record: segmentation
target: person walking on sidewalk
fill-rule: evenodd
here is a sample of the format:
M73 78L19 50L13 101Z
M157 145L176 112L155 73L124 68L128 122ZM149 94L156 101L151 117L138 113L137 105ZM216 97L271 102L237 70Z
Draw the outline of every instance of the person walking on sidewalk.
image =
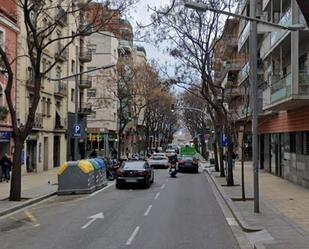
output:
M0 164L2 171L2 179L7 181L5 182L8 182L10 179L10 173L12 165L12 163L8 155L9 154L5 154L0 160Z

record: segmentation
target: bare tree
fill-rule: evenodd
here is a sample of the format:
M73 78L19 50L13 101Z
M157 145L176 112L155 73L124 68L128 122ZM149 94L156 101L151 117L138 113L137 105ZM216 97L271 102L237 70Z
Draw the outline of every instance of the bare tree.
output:
M24 30L24 34L26 42L25 53L18 56L28 58L32 69L31 74L31 78L34 86L32 103L28 115L24 124L19 124L16 113L16 108L12 96L12 92L15 76L12 69L13 62L18 58L11 58L0 46L0 53L1 63L4 69L0 73L6 77L7 81L7 85L5 91L6 98L12 121L13 129L14 149L10 198L11 201L20 201L21 197L21 155L24 142L26 138L31 131L34 123L35 115L40 100L40 96L42 81L55 66L59 63L61 55L65 52L73 42L78 40L102 29L102 27L112 20L113 15L104 15L104 10L111 8L118 10L113 13L121 13L133 4L135 0L122 0L114 1L110 5L110 1L94 2L97 7L99 3L101 8L94 8L90 19L85 16L86 13L92 5L92 1L78 1L68 0L62 1L60 6L59 1L23 0L15 0L21 14L20 16L21 30ZM74 22L69 24L75 27L75 31L71 33L59 36L56 31L61 28L62 20L70 17ZM42 67L42 62L45 51L56 46L58 49L58 54L46 68Z
M216 13L207 11L203 12L195 11L184 8L183 1L176 0L172 2L172 8L169 7L158 10L154 10L153 16L153 26L154 39L158 42L169 41L170 45L168 51L178 62L174 83L187 87L193 86L200 89L200 93L209 106L209 110L214 112L214 126L219 123L222 124L222 130L228 138L227 157L227 185L230 186L234 185L232 162L232 156L234 147L233 134L233 128L229 123L227 110L224 104L224 88L216 84L213 78L213 60L215 44L219 39L222 29L224 21L220 15ZM220 10L224 10L231 7L232 1L221 1L213 0L206 3Z

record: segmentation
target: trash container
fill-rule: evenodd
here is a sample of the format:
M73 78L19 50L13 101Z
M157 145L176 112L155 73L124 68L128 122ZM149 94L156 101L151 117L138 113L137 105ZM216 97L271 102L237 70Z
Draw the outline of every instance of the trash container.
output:
M61 165L57 173L58 175L58 195L73 194L78 194L91 193L96 190L95 181L95 175L94 168L90 162L86 160L67 162Z
M99 159L89 159L94 168L95 176L95 185L97 190L102 188L107 185L106 174L106 168L103 160Z

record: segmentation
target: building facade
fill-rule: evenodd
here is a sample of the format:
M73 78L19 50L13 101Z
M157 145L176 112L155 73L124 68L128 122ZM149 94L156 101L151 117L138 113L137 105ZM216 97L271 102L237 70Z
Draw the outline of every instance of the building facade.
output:
M309 82L309 51L307 30L294 31L273 29L271 27L259 26L258 31L258 89L259 117L258 122L260 167L273 174L291 181L305 187L309 187ZM269 22L275 23L284 26L304 26L309 29L296 0L268 0L266 1L258 1L256 12L257 17ZM248 54L250 25L246 20L239 20L238 53ZM239 86L248 80L250 68L247 62L238 74L237 81ZM249 15L250 3L246 1L240 1L237 12L242 15ZM249 107L249 117L252 111Z
M17 55L17 37L19 32L18 25L17 6L14 1L10 1L0 0L0 45L3 50L8 54L9 59L13 61ZM14 147L12 136L12 122L10 118L5 95L5 90L7 82L5 78L0 76L0 158L6 153L10 155L13 153ZM15 105L15 95L16 83L15 78L12 89L12 96L13 102ZM15 61L12 65L12 69L14 76L16 72L16 64ZM0 61L0 69L1 67L1 59Z

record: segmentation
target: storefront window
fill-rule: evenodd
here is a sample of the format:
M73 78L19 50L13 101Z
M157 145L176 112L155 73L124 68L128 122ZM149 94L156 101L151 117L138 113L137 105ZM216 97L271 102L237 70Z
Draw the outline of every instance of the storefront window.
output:
M290 152L292 153L296 153L296 134L297 133L293 132L291 133L290 134Z
M309 132L303 132L303 154L308 155L309 155Z

